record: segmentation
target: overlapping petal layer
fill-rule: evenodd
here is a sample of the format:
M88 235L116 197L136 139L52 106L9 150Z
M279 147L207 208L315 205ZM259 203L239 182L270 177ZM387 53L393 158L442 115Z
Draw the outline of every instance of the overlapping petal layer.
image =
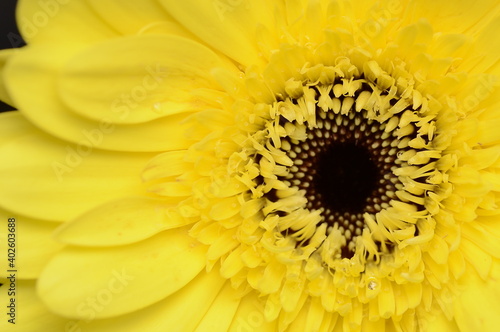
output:
M187 228L163 232L146 241L128 245L109 248L86 248L70 246L64 249L49 262L45 270L39 278L37 284L38 294L51 310L65 317L88 320L111 317L135 311L157 302L185 286L204 268L206 248L187 235Z
M113 246L134 243L148 238L162 231L187 225L189 221L181 217L174 208L176 202L140 197L131 197L109 202L87 212L57 229L55 238L62 243L84 246ZM97 235L95 229L99 229Z
M212 106L217 98L217 83L211 74L215 68L237 71L226 64L215 53L198 43L178 36L136 36L120 38L88 49L72 58L66 63L57 82L58 92L64 103L73 111L82 116L98 122L104 119L109 122L119 124L130 124L143 123L177 114L198 111Z
M75 217L93 207L112 199L144 192L141 181L137 176L152 154L129 154L114 152L106 152L82 145L70 144L51 137L35 128L18 113L1 114L1 121L3 142L1 146L1 169L0 182L3 189L0 194L1 206L11 211L37 219L53 221L65 221Z

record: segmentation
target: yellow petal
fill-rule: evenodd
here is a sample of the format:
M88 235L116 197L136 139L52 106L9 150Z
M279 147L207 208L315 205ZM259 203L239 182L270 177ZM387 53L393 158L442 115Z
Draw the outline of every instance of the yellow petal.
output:
M30 126L19 113L15 111L12 115L4 116L0 124L0 129L10 126L24 128L17 133L8 136L8 130L0 130L0 136L4 142L0 148L0 205L13 212L39 219L54 221L64 221L75 217L91 208L110 200L125 196L136 195L144 191L140 176L140 172L152 155L148 154L128 154L116 152L106 152L78 145L69 144L51 137Z
M432 46L429 52L433 57L443 58L452 57L458 57L457 53L463 50L464 43L465 45L467 41L466 35L461 34L444 34L437 37Z
M84 51L69 60L58 79L58 90L63 101L71 110L84 117L97 121L104 119L113 123L141 123L175 114L206 108L207 104L197 98L193 92L197 89L208 89L218 86L210 73L215 68L227 67L215 53L199 43L180 37L168 35L144 35L126 37L99 44Z
M98 122L83 118L75 114L59 100L56 94L56 73L60 71L61 64L67 61L73 56L73 52L62 46L48 45L42 45L35 47L28 47L21 51L7 63L4 73L5 84L15 104L28 119L38 127L55 136L74 143L96 148L126 151L162 151L180 149L188 147L191 143L184 135L190 126L182 121L187 115L175 115L149 122L132 126L128 125L113 125L103 116Z
M23 37L29 44L38 43L63 43L67 46L72 43L75 44L80 44L100 41L106 38L116 36L116 33L98 17L85 1L51 1L21 0L18 5L16 15L16 20L21 33Z
M472 242L477 246L492 256L496 258L500 258L500 241L493 234L489 233L487 228L482 227L480 223L472 222L462 225L462 236Z
M122 331L175 332L180 332L193 331L206 313L211 307L214 300L219 293L226 280L219 276L217 269L214 269L208 273L202 272L181 290L154 304L145 308L119 317L104 319L100 319L89 322L83 320L78 322L78 326L84 331L101 332L106 332L118 330Z
M460 331L454 319L450 320L446 318L446 316L442 313L438 313L434 312L428 315L421 315L417 318L418 320L418 324L423 331L430 332L453 332Z
M180 182L166 182L153 185L147 190L158 195L169 197L186 197L192 195L192 185Z
M311 303L308 303L303 306L294 318L293 320L287 329L287 331L292 332L296 332L311 331L306 329L307 327L307 322L309 310L309 304Z
M449 262L450 270L454 276L455 278L459 278L465 271L466 265L465 259L461 251L460 250L456 250L451 252L450 253L449 258Z
M436 263L441 264L446 264L448 259L449 249L447 244L444 239L437 235L435 235L432 239L429 246L428 250L429 254Z
M2 72L5 65L9 58L10 57L18 51L15 49L8 49L6 50L1 50L0 53L0 72ZM0 75L0 100L8 104L13 105L13 101L12 101L4 84L3 80Z
M162 178L166 178L172 176L176 176L181 174L191 169L192 165L184 161L186 151L180 151L172 151L160 154L156 156L150 161L148 163L143 171L142 176L145 181L150 181Z
M423 291L422 289L423 287L421 283L408 283L403 285L408 301L408 307L410 308L414 308L420 304L422 300L423 295Z
M467 32L471 34L481 29L494 15L499 13L498 2L494 0L483 0L477 1L472 7L469 1L465 0L458 0L454 2L452 7L447 1L437 0L417 0L412 2L411 10L412 8L411 17L415 19L425 18L429 20L436 32L441 32L460 33Z
M38 287L38 294L52 311L64 316L88 320L111 317L135 311L159 301L182 288L194 278L204 267L206 248L187 235L187 229L175 229L164 232L144 241L130 245L108 248L91 248L69 247L63 250L51 260L39 278Z
M228 331L231 332L244 332L242 331L251 332L273 332L277 331L277 320L273 320L272 322L267 322L264 315L266 299L262 297L259 297L257 292L252 291L243 298L238 307Z
M12 261L6 259L6 264L14 264L8 268L17 270L17 277L21 279L33 279L38 277L44 267L52 256L64 246L52 239L52 233L59 224L32 219L24 216L15 215L0 208L0 218L5 221L5 227L0 228L0 243L1 251L11 259L11 254L14 256ZM6 267L5 269L0 270L0 276L4 277L9 274ZM11 217L13 221L12 226L7 227L7 220L11 220Z
M207 260L216 260L225 254L237 247L241 243L237 239L236 231L229 230L219 235L218 239L212 243L207 253Z
M57 240L67 244L86 246L113 246L134 243L150 237L164 230L176 228L190 223L173 211L172 205L164 200L160 200L143 197L131 197L114 201L107 203L87 212L70 222L62 225L57 230L55 236Z
M468 332L477 331L497 331L500 324L500 317L498 314L498 308L500 308L500 263L496 260L493 264L491 272L486 281L473 270L465 273L460 283L460 287L463 287L463 291L454 302L455 313L454 317L458 326L460 331Z
M464 237L461 239L460 246L460 250L464 257L468 262L484 280L485 280L490 272L493 260L491 256L474 243ZM464 273L467 274L468 272Z
M500 43L497 38L492 37L497 36L500 32L500 17L495 17L492 21L488 22L479 35L474 41L474 52L470 55L478 58L478 64L471 69L472 72L481 73L488 73L499 74L500 70L499 61Z
M245 301L245 298L241 299L241 296L232 288L231 283L227 283L222 289L211 306L194 331L196 332L215 331L227 331L234 317L240 301Z
M0 141L0 147L9 144L9 138L13 138L20 137L24 135L28 135L37 129L31 124L18 112L6 112L4 113L0 113L0 134L2 138Z
M152 0L144 0L140 1L128 0L118 2L114 0L91 0L87 1L90 6L100 17L103 20L123 35L130 35L148 33L152 32L157 33L172 33L180 35L190 36L190 33L188 32L168 15L156 1Z
M307 298L308 300L308 295L304 292L300 292L300 297L297 304L294 309L294 310L289 312L281 311L281 314L279 318L279 322L278 326L280 330L282 330L289 326L297 322L297 326L301 326L306 323L307 315L307 309L308 305L305 307ZM301 315L300 319L297 319L298 315Z
M494 146L487 148L472 150L468 155L464 157L459 160L460 165L467 165L475 169L484 169L491 166L499 159L500 155L500 146Z
M264 272L261 277L262 278L259 282L258 289L264 293L268 294L277 292L281 286L286 271L286 267L280 262L274 261L268 261Z
M213 205L210 211L210 216L212 219L220 221L221 220L227 219L234 216L240 212L241 205L238 200L237 196L233 196L233 197L225 199Z
M390 318L394 314L395 308L395 304L396 298L395 300L393 288L391 282L386 280L382 280L382 287L381 291L378 296L378 301L380 316L386 319Z
M172 0L161 0L160 2L171 15L184 26L206 43L242 64L246 66L251 65L260 65L262 60L259 56L255 38L256 34L257 22L262 23L266 26L270 26L273 18L273 6L270 1L260 0L251 1L195 0L180 1Z
M500 126L500 119L496 119L487 122L483 121L479 123L477 135L475 138L479 144L484 145L489 145L498 144L500 141L500 132L497 130Z
M308 331L312 332L319 331L325 319L326 312L321 303L320 298L313 298L310 302L307 319L304 331Z
M386 329L386 321L383 319L379 319L375 321L371 321L366 317L365 317L362 322L361 330L364 332L384 332L388 330L390 331L390 329ZM410 330L404 330L403 328L403 331L412 331Z
M16 292L15 297L9 296L6 287L11 284L9 279L0 279L0 281L3 285L0 292L0 299L4 312L0 321L0 331L27 332L50 331L73 331L73 323L67 319L56 315L50 312L44 305L36 295L35 286L35 281L29 280L16 280ZM9 315L10 311L6 306L10 305L11 298L15 298L15 308L16 314L14 323L9 322L13 317Z
M281 290L280 296L283 307L284 310L288 312L292 312L301 306L299 305L300 301L303 296L303 289L305 281L305 276L299 276L295 278L289 278L285 281L283 286Z

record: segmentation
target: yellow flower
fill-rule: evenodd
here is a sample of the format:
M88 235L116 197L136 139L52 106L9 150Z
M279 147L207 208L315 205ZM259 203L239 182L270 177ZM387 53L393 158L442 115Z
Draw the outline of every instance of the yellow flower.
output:
M499 1L389 0L182 0L86 0L20 0L17 22L29 46L0 53L1 82L0 97L20 110L0 116L0 201L2 221L14 217L16 255L8 268L6 254L1 258L3 283L15 282L15 297L0 288L3 305L14 298L16 327L20 331L493 331L499 326L500 292L500 159L500 96L498 88L500 15ZM14 233L2 226L2 245ZM4 315L0 326L13 328Z

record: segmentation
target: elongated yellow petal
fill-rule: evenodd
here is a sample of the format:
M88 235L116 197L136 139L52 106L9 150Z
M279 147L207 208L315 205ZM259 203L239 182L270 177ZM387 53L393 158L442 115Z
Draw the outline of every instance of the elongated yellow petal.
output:
M6 112L4 113L0 113L0 134L2 138L0 141L0 147L1 147L10 143L9 139L20 137L24 135L28 135L34 132L40 132L18 112Z
M173 210L173 205L163 200L141 197L131 197L110 202L96 208L85 213L71 222L63 224L57 231L55 235L56 239L64 243L83 246L111 246L128 244L140 241L150 237L164 230L180 227L190 223Z
M370 321L366 316L363 320L361 328L363 332L384 332L388 330L390 331L390 329L386 329L386 325L389 325L383 319L379 319L376 321ZM412 329L408 329L409 332Z
M500 243L495 235L488 232L488 229L483 227L479 224L474 222L467 224L463 225L462 232L462 236L472 242L477 246L486 252L490 255L496 258L500 258ZM496 223L496 224L500 224L500 221ZM496 226L500 228L500 225Z
M222 68L226 66L215 53L199 43L184 38L168 35L141 35L121 38L89 48L66 63L58 80L58 87L61 98L70 109L80 115L98 121L104 119L113 123L141 123L175 114L206 108L206 103L196 98L193 92L197 89L209 89L218 85L210 74L214 68Z
M168 0L161 0L160 2L169 13L178 21L201 39L213 47L242 64L246 66L251 64L255 65L261 63L255 39L256 21L268 23L272 20L272 6L266 1L261 0L249 2L245 1L235 1L229 2L225 1L197 0L180 1ZM210 29L206 28L208 25Z
M227 331L235 315L235 313L241 300L241 296L233 289L230 283L226 283L214 301L211 306L194 331L196 332L213 331Z
M306 322L304 331L314 332L319 331L325 319L328 319L328 315L325 314L327 313L324 309L319 298L311 300L309 304L309 308Z
M128 313L150 305L181 289L197 275L205 265L206 248L187 235L186 228L166 231L140 243L119 247L94 249L77 247L68 247L55 256L45 269L39 279L38 286L38 294L52 311L64 316L81 319L106 318Z
M145 181L149 181L157 179L180 175L190 169L191 165L183 160L187 152L184 151L172 151L157 155L153 159L149 161L144 170L142 176Z
M177 332L193 331L209 309L224 285L226 280L220 277L217 270L215 268L209 273L202 272L181 290L154 304L129 314L112 318L95 320L90 322L83 321L79 321L78 326L84 331L87 329L93 332L106 332L114 330L118 328L124 331L139 331L162 332L166 331Z
M266 303L265 298L259 298L257 292L249 292L241 301L235 314L228 331L231 332L246 331L273 332L277 331L277 321L267 322L264 315Z
M492 265L494 259L480 247L466 238L462 238L460 245L460 250L464 257L468 262L483 279L487 278L490 272Z
M480 122L478 128L478 134L476 138L479 144L489 145L498 144L500 141L500 134L498 130L497 130L500 125L500 119L497 118L491 121L485 122Z
M307 322L309 310L309 304L305 304L300 310L294 318L290 325L288 326L287 331L294 332L309 331L311 330L308 330Z
M60 46L50 46L27 47L8 62L4 72L5 84L10 93L12 100L25 116L34 124L50 134L74 143L97 148L126 151L162 151L189 147L190 142L184 137L189 125L181 122L185 119L186 115L173 115L142 124L131 125L114 125L103 116L98 122L83 118L72 112L67 106L62 103L56 95L56 73L60 71L61 64L67 61L74 55L73 51Z
M57 43L63 40L68 48L70 44L80 44L96 42L115 36L116 32L111 29L106 23L101 20L85 1L52 1L20 0L16 12L18 26L23 37L29 44L44 43Z
M458 326L461 331L493 331L497 330L500 323L500 318L496 309L500 307L500 285L498 281L500 277L500 263L496 259L492 267L491 274L485 279L481 276L472 270L464 275L460 284L464 288L463 292L454 303L455 313L454 317Z
M492 21L485 20L486 24L476 40L474 42L474 51L473 56L481 60L477 61L477 65L470 69L474 72L483 73L481 72L496 74L497 76L500 72L500 67L498 63L498 55L500 51L500 42L495 38L491 37L499 34L500 30L500 17L495 17ZM473 59L467 59L471 62L475 59L471 57Z
M453 6L450 6L448 1L442 0L417 0L412 2L411 7L410 17L416 19L424 17L431 21L436 31L459 33L467 31L474 33L481 29L486 22L497 14L499 10L495 0L483 0L479 1L473 6L466 0L461 0L455 1ZM404 8L404 4L400 4L401 12Z
M460 331L455 321L456 320L448 320L444 314L439 314L434 312L429 314L428 316L418 317L418 322L421 327L427 332L453 332Z
M9 133L1 130L0 135L4 143L0 148L0 184L2 188L0 195L0 205L11 211L36 218L54 221L63 221L73 218L95 206L116 198L143 192L140 174L143 167L152 156L148 154L130 154L102 151L79 145L70 144L53 138L32 127L22 124L26 121L18 112L4 117L1 126L25 126L24 130L15 135L5 136Z
M154 0L139 1L129 0L124 1L104 0L89 0L88 3L92 9L96 11L100 18L122 34L127 35L150 33L178 34L195 38L189 33L181 25L174 21L172 17L166 13L160 5Z

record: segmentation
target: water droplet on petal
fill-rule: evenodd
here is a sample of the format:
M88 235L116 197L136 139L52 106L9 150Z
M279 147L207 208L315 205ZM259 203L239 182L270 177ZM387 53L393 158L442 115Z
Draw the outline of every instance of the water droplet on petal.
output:
M375 279L376 278L369 278L373 280L368 281L367 286L368 289L373 291L374 290L379 286L379 285Z
M159 103L155 103L153 106L154 111L158 113L162 113L162 107L161 103L157 102Z

